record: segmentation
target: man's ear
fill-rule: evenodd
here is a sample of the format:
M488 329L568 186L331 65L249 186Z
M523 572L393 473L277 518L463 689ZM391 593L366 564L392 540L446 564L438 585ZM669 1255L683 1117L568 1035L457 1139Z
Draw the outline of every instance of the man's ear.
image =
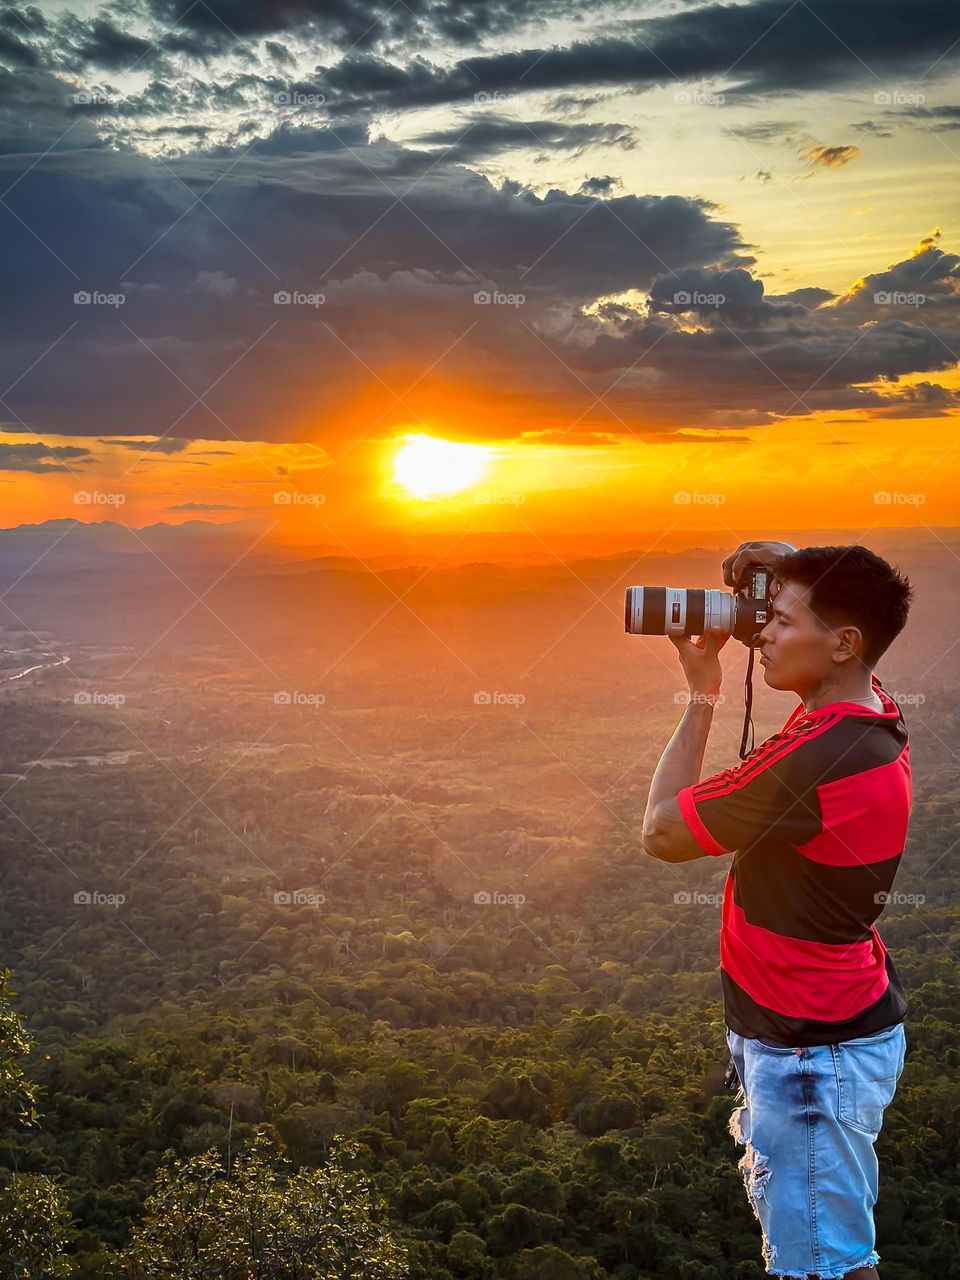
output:
M845 662L861 657L863 649L863 638L861 630L855 626L844 626L835 630L838 640L838 645L833 656L836 661Z

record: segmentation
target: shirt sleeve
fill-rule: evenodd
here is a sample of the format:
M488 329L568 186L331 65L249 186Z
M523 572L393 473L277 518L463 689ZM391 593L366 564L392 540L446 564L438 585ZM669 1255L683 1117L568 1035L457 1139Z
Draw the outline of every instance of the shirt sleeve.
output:
M736 768L725 770L681 790L677 798L681 814L704 853L717 856L748 848L767 835L794 845L803 845L821 830L821 816L816 790L801 782L796 753L799 749L777 736L763 744Z

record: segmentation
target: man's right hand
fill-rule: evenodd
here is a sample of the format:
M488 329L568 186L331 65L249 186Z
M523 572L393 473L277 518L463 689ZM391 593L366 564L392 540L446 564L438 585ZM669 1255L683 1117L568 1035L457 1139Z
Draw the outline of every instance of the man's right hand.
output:
M784 556L798 549L788 543L770 542L749 542L741 544L735 552L724 560L722 566L722 575L724 584L735 589L740 575L749 563L758 563L775 571Z

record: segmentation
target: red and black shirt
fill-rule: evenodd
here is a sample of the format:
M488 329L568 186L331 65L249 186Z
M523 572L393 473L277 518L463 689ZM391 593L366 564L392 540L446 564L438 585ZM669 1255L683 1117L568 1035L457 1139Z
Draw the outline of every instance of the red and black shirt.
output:
M724 885L720 939L720 968L727 1026L742 1036L769 1038L790 1047L832 1043L861 1036L904 1020L908 1004L895 967L875 926L891 890L904 848L912 797L908 736L901 710L873 675L873 688L885 707L880 713L853 702L836 702L808 713L801 702L779 732L755 748L741 764L680 790L677 801L687 825L706 855L735 854Z

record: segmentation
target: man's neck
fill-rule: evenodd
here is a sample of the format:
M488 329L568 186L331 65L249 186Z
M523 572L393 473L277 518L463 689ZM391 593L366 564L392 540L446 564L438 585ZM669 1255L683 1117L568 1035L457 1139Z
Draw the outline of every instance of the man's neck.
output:
M803 697L803 701L806 711L811 712L837 702L854 702L861 703L869 709L881 710L883 703L872 687L872 672L861 672L856 679L842 679L829 676L818 686Z

